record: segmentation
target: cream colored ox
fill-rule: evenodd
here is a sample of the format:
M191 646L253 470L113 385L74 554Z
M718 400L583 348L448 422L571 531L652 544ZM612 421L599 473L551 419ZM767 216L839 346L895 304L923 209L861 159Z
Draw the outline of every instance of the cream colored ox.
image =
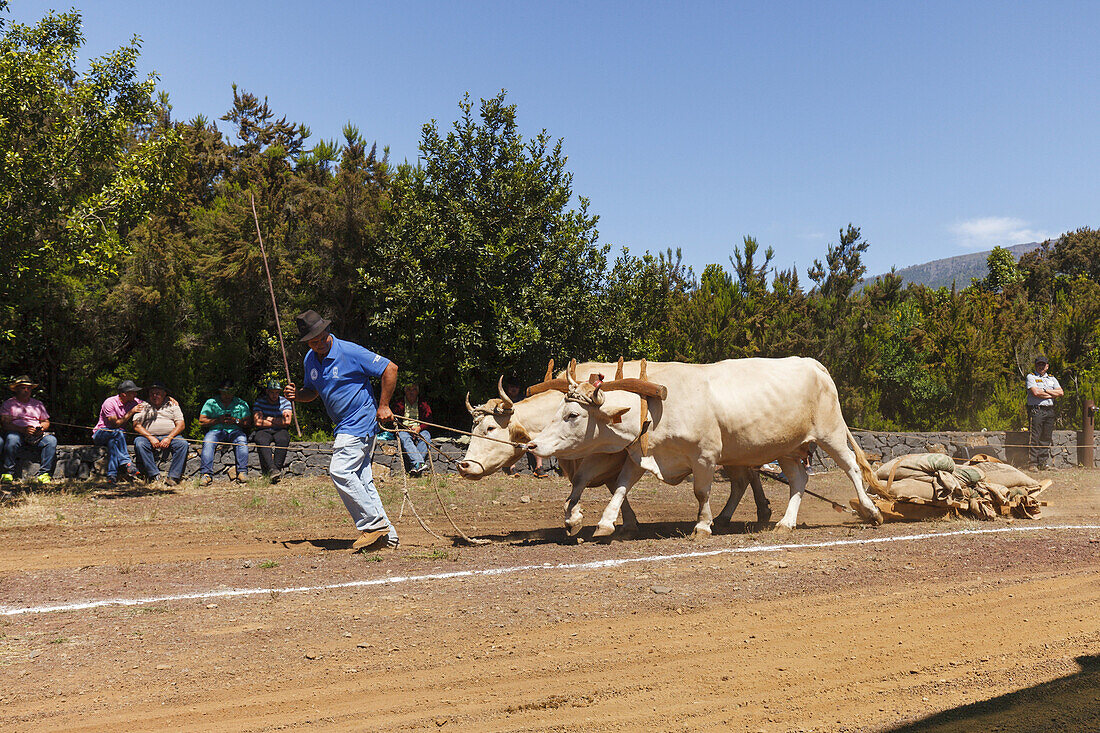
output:
M498 383L499 397L476 407L471 404L467 394L467 408L473 418L472 437L465 456L457 465L461 477L476 480L508 467L520 460L526 451L524 445L533 433L540 431L556 416L568 384L563 371L555 381L550 363L544 383L532 388L535 393L525 399L513 402L503 390L502 381ZM614 494L617 479L627 458L626 450L615 453L599 453L580 459L559 459L559 464L573 488L565 505L565 528L571 537L582 529L583 515L579 503L585 488L603 484ZM757 521L764 524L770 520L771 510L756 471L744 467L727 472L731 480L730 496L718 519L728 524L747 488L751 484L757 509ZM589 362L574 367L583 374L604 374L614 370L621 378L624 366L628 373L639 374L640 361L615 364ZM637 518L625 496L622 501L623 532L629 534L637 529Z
M790 482L790 501L776 530L793 530L808 475L799 458L813 442L829 454L855 486L863 519L879 524L883 517L864 491L864 479L873 487L879 485L870 465L845 424L833 380L821 363L809 358L792 357L780 359L739 359L710 364L649 363L648 380L624 379L601 384L598 380L582 383L567 369L569 390L553 422L533 436L527 448L540 456L576 460L599 454L627 453L611 500L599 521L596 536L612 534L615 520L631 486L648 470L668 484L677 484L691 474L699 509L695 535L710 535L712 522L709 499L714 472L720 466L733 469L777 461Z

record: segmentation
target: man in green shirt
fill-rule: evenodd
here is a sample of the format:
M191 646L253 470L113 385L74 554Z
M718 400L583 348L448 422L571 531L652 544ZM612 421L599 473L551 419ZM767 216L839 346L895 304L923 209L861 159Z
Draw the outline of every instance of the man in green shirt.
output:
M200 410L199 423L205 430L200 462L200 485L212 484L212 468L217 443L234 443L236 466L228 471L230 479L242 483L246 481L248 458L247 436L245 432L250 420L250 409L247 402L235 396L235 384L228 379L219 384L217 397L209 398Z

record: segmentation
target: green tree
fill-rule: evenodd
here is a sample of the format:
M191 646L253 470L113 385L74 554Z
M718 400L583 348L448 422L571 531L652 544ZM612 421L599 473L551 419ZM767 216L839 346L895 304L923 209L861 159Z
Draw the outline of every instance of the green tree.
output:
M58 393L61 370L74 367L68 354L86 341L90 325L86 319L102 299L126 258L128 233L171 192L182 165L183 148L176 133L159 125L153 95L155 76L139 79L136 67L140 46L139 38L92 62L84 73L75 68L76 56L84 41L80 13L49 13L35 25L10 24L0 15L0 136L0 267L5 273L0 290L0 337L5 341L4 368L44 373L51 397ZM0 0L0 11L6 10L7 0Z
M438 393L461 395L469 385L485 391L505 370L533 373L551 357L595 354L600 287L605 273L607 248L597 245L596 217L588 213L588 200L581 196L577 208L570 208L573 190L560 139L554 143L544 129L529 141L520 135L515 106L506 103L504 93L481 101L477 112L467 96L460 104L461 116L444 135L434 121L423 126L419 165L398 165L393 182L383 267L364 288L383 295L374 324L397 362L413 367Z

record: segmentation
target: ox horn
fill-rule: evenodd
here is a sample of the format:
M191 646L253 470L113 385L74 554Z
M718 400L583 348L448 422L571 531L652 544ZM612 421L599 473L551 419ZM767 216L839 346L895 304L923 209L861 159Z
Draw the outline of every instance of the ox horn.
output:
M602 406L605 400L605 393L600 389L601 383L595 383L590 399L592 404L597 407Z
M509 410L513 408L513 402L508 396L503 386L503 375L498 380L498 392L504 409Z
M571 388L575 388L579 384L575 372L577 363L576 359L572 359L566 371L566 375L568 379L569 385Z
M551 381L554 377L553 373L554 361L553 359L550 359L548 363L546 373L543 381L547 382Z
M471 393L467 392L465 400L466 407L471 416L474 416L475 412L474 408L470 401L470 394Z
M618 360L616 369L615 378L616 380L620 380L624 377L623 370L624 359L621 355Z

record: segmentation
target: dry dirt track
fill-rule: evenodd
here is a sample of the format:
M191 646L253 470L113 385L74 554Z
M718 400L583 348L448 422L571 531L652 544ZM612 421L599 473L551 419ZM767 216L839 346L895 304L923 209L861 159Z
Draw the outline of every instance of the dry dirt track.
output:
M357 587L0 616L0 730L474 730L478 731L703 730L1100 730L1100 530L1044 530L991 534L952 534L993 525L950 522L863 529L816 501L803 504L803 527L791 537L746 533L742 524L701 543L684 540L694 514L690 490L646 483L631 497L645 525L641 537L609 544L558 545L563 480L499 479L471 484L450 480L442 491L457 520L471 533L500 539L489 547L454 548L423 533L405 510L402 549L380 557L352 555L344 549L353 534L331 488L320 479L276 486L188 488L172 493L36 495L0 510L0 607L44 606L81 600L165 595L230 588L279 588L543 564L551 567L499 574ZM1045 519L996 528L1100 524L1100 478L1095 472L1056 472ZM930 532L944 535L919 541L744 552L780 543L818 543L896 537ZM417 507L438 532L446 526L424 481L414 487ZM840 476L813 477L810 487L841 499L851 494ZM587 523L594 524L603 495L590 492ZM784 506L784 486L765 483L778 511ZM583 567L585 562L631 559L623 565ZM753 517L750 498L735 519ZM699 556L649 560L651 556L708 553ZM389 507L401 506L391 484Z

